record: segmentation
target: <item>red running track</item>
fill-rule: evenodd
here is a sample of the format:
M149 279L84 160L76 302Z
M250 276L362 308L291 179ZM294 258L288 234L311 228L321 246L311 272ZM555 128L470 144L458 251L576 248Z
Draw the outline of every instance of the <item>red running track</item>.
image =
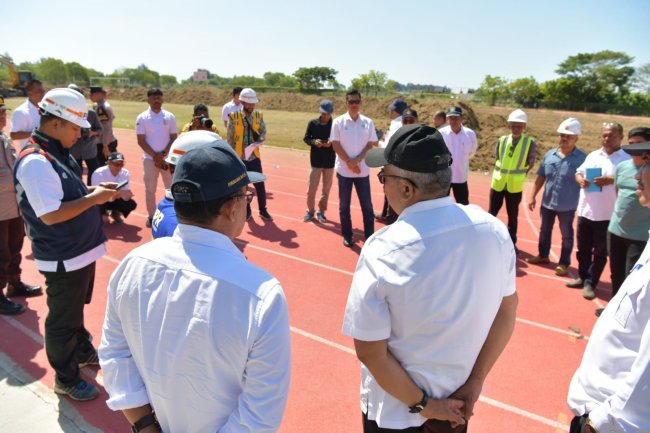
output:
M327 215L331 221L325 224L303 221L309 162L307 152L267 147L263 152L264 170L267 176L268 208L274 218L274 222L263 222L255 213L236 242L251 261L273 273L282 283L289 303L293 350L292 379L287 409L280 431L284 433L307 432L360 433L359 382L359 365L354 354L352 341L341 334L342 317L351 279L361 246L361 212L354 197L352 215L357 245L351 249L343 247L338 222L338 192L334 182ZM530 266L522 258L537 254L538 212L530 213L522 202L519 225L518 289L520 298L517 325L511 341L489 376L471 422L471 431L502 433L525 428L528 433L566 431L571 415L566 406L566 394L571 377L578 365L596 317L592 311L609 298L609 280L602 283L596 301L584 301L579 290L567 289L563 284L569 279L554 276L554 265ZM98 262L93 302L86 309L86 324L97 342L100 338L109 277L119 261L133 248L152 239L145 226L146 215L142 177L141 154L132 131L118 130L117 135L132 177L131 186L140 207L121 225L107 223L108 254ZM47 362L42 342L43 328L47 308L44 296L25 300L29 310L20 316L2 317L0 349L35 380L52 389L54 374ZM108 432L129 430L121 413L112 412L105 405L106 395L104 391L98 400L72 404L88 423ZM487 208L490 176L472 172L469 183L471 202ZM24 246L23 280L43 284L43 278L35 268L28 241ZM371 177L375 209L381 209L383 192L373 173ZM85 367L82 374L102 384L101 369ZM557 259L560 237L556 227L552 253Z

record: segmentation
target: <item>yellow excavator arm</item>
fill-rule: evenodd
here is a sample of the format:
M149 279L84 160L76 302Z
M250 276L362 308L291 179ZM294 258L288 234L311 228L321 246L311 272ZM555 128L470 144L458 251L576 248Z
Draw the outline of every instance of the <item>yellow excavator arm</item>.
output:
M18 87L20 84L19 76L17 71L11 60L4 56L0 56L0 63L6 66L9 72L10 76L10 82L6 83L7 87L12 88Z

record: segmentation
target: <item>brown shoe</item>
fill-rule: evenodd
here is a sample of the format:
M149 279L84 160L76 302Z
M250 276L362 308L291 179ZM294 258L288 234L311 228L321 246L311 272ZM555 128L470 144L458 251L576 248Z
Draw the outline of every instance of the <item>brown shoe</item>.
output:
M532 264L546 264L550 263L550 261L548 257L534 256L535 257L530 257L525 259L526 262Z
M555 274L559 276L566 276L568 273L568 266L563 264L559 264L555 269Z

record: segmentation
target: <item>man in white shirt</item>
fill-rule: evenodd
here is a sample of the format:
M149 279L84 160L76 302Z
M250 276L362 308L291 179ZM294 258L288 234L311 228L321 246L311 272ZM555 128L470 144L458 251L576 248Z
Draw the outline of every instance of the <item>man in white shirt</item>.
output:
M402 128L395 134L385 149L372 149L365 158L370 167L383 167L378 176L391 206L399 215L397 221L374 234L363 247L350 289L342 331L353 338L357 355L362 364L361 399L365 433L394 432L399 431L464 432L487 375L507 343L514 329L517 302L514 248L505 225L477 206L459 206L448 194L451 177L450 154L439 131L429 126L411 125Z
M439 129L452 156L453 161L451 167L452 171L451 188L457 203L466 205L469 204L469 193L467 180L469 171L469 161L476 152L478 146L476 135L473 130L462 125L463 119L463 112L461 107L457 106L453 106L448 109L446 116L449 125Z
M193 149L184 154L176 167L171 191L179 223L172 237L159 238L132 251L115 270L109 284L106 315L99 352L105 386L109 396L107 403L112 410L121 410L137 432L148 426L154 431L193 433L214 432L275 432L279 427L287 400L290 377L290 336L287 306L281 285L272 275L249 262L232 241L241 234L246 221L246 205L255 195L246 190L250 182L263 180L264 175L247 171L237 154L225 142L218 142L213 146Z
M130 173L124 166L124 154L117 152L112 152L107 159L107 165L99 168L92 174L92 185L99 185L106 182L120 184L126 181L126 184L119 190L117 198L100 205L100 210L103 214L107 214L112 218L115 223L121 224L124 218L128 217L129 213L136 209L137 203L132 199L133 193L131 192L129 183L130 179Z
M611 432L629 433L650 432L650 245L649 243L619 290L606 307L594 327L583 356L582 362L572 379L568 393L568 405L576 416L571 423L571 433ZM650 209L650 168L646 164L640 171L637 193L641 205ZM636 144L638 150L650 151L650 143Z
M243 89L242 87L235 87L232 92L233 99L225 104L222 109L222 120L226 128L228 127L229 115L234 112L242 110L242 104L240 100L240 95Z
M116 197L115 184L109 183L87 188L81 178L81 169L68 152L81 135L81 128L91 127L87 120L88 109L84 97L72 89L57 88L46 93L39 105L41 113L40 126L34 132L16 161L14 179L17 200L31 240L36 267L45 277L48 311L45 321L45 347L48 360L55 372L54 391L79 401L92 400L100 394L97 388L80 377L80 367L98 364L97 354L91 343L91 336L84 324L84 306L91 302L94 283L96 261L105 254L105 238L97 205Z
M344 246L352 248L353 242L353 234L350 208L352 188L356 189L363 215L364 233L366 241L374 231L374 217L369 178L369 169L365 162L365 155L371 148L377 146L378 140L374 124L372 120L360 114L361 96L359 90L353 89L346 93L346 101L347 113L336 118L333 122L330 139L337 155L335 166L339 189L339 213Z
M163 100L163 92L159 89L150 89L147 93L148 101L150 108L136 117L136 131L138 145L144 150L144 157L143 161L144 171L145 197L148 216L146 226L150 228L153 215L156 210L156 199L155 194L158 183L158 175L162 177L164 186L167 190L171 185L172 176L165 162L165 158L172 143L177 137L177 126L175 116L162 108Z
M614 184L616 166L631 157L621 149L621 142L624 137L622 125L615 123L604 123L601 135L602 148L592 152L588 155L584 162L576 171L575 179L581 189L578 205L577 242L577 257L579 277L567 283L566 287L577 288L582 288L584 298L590 300L596 297L595 290L607 261L607 231L614 208L617 196Z
M25 88L27 92L27 100L22 104L13 112L11 120L10 137L14 142L15 147L20 151L30 137L33 131L39 126L40 118L38 104L42 99L45 92L42 82L38 80L32 80L26 83Z

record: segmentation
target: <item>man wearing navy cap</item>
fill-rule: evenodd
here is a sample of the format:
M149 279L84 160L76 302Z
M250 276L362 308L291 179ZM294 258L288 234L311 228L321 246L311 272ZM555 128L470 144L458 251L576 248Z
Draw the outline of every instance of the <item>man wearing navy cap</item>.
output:
M264 175L247 171L239 156L224 142L187 151L175 168L171 190L179 223L172 237L159 238L132 251L115 270L109 284L107 308L99 354L110 409L122 411L136 431L156 431L193 433L223 431L275 432L279 427L287 400L290 372L290 339L287 306L281 285L272 275L249 262L232 241L241 234L246 221L247 205L254 195L246 190L249 183L263 180Z
M453 161L451 166L452 172L451 189L457 202L465 205L469 204L468 176L469 172L469 161L475 153L478 147L476 135L473 130L462 125L463 119L463 111L461 107L457 106L453 106L448 109L446 116L449 125L439 129L452 156Z
M319 222L323 223L327 221L325 214L333 178L335 159L336 155L332 147L332 143L329 139L332 126L332 115L334 108L332 101L325 99L320 102L320 114L319 118L314 119L309 122L303 141L310 146L310 160L311 168L308 187L307 198L307 212L304 218L305 222L311 221L314 217L315 213L315 198L321 176L323 180L322 192L318 204L318 211L316 214Z
M421 125L410 125L402 128L393 136L385 149L373 149L365 156L368 167L383 167L378 176L390 205L399 215L396 222L376 232L364 245L351 286L344 319L343 332L354 339L356 353L362 364L362 391L363 433L407 431L448 432L465 432L486 376L509 340L514 328L517 300L515 285L515 252L505 225L478 207L459 206L448 194L451 177L451 156L440 133L435 128ZM486 273L493 277L485 280Z

